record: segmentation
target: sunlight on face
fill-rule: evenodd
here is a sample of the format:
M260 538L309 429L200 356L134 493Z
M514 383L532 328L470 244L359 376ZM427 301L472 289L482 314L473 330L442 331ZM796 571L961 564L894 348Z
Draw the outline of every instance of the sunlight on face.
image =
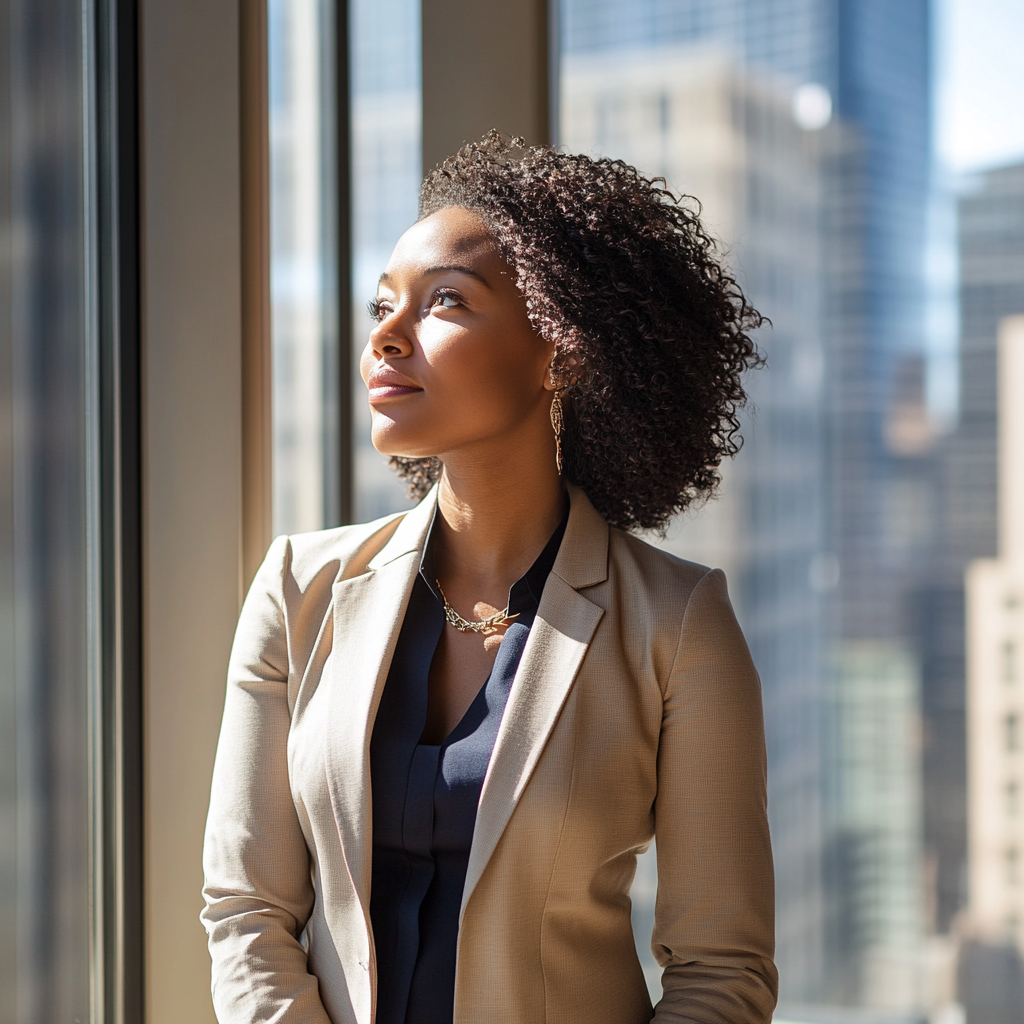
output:
M545 390L552 348L530 326L524 301L493 237L479 218L465 209L450 206L416 223L401 237L380 280L374 307L377 321L359 364L369 390L373 443L381 453L414 456L444 456L458 450L514 442L528 423L548 415L550 392Z

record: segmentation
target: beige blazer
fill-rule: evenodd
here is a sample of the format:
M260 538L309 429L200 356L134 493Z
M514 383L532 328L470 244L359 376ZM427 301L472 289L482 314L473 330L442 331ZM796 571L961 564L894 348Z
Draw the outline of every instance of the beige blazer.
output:
M654 1021L756 1024L770 1020L778 988L773 956L773 875L767 819L762 709L758 678L731 608L723 574L672 556L606 524L583 494L573 489L569 522L515 678L481 794L463 899L456 975L455 1024L638 1024L652 1020L652 1008L634 947L628 895L637 856L656 837L659 881L652 950L664 969L664 996L653 1013ZM373 723L436 500L435 492L410 511L377 522L275 540L245 600L233 649L205 843L205 924L213 957L213 997L221 1024L372 1024L375 1011L375 958L369 918L371 854L369 744Z

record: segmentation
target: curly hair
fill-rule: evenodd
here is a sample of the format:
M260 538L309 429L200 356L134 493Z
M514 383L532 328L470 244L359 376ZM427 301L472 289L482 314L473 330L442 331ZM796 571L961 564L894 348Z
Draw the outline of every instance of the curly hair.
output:
M763 361L748 333L764 322L721 262L714 242L700 222L700 204L691 197L673 195L660 178L650 179L622 161L562 153L550 147L527 147L492 130L480 141L466 145L427 175L420 190L419 219L452 205L474 211L490 229L514 273L533 328L554 345L553 373L563 389L563 475L580 488L609 523L623 529L663 529L674 515L711 496L720 481L719 464L742 446L737 412L747 401L741 375ZM423 496L441 472L439 459L394 457L389 460L415 497Z

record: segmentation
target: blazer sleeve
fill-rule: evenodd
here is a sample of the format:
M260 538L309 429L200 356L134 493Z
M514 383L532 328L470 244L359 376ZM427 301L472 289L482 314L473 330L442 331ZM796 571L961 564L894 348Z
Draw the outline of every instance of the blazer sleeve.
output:
M728 598L725 575L712 569L698 582L687 604L674 664L665 688L658 765L658 788L655 811L658 888L652 950L663 969L663 996L656 1008L654 1023L695 1022L702 1024L769 1024L776 1001L778 982L774 961L774 875L767 817L766 758L759 678Z
M205 907L200 916L207 931L212 959L212 992L220 1024L248 1024L273 1021L277 1024L331 1024L319 996L317 978L308 972L306 952L299 939L314 902L309 855L291 795L286 753L290 719L287 695L289 665L283 581L291 557L288 539L275 540L244 601L230 658L225 708L214 768L210 807L204 842Z

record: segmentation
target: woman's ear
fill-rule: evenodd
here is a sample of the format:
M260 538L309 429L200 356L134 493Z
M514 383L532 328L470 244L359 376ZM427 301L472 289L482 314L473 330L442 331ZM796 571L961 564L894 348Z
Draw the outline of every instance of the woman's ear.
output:
M550 391L559 391L570 385L577 383L581 375L581 364L578 356L574 351L560 352L556 348L553 352L545 377L544 388Z

